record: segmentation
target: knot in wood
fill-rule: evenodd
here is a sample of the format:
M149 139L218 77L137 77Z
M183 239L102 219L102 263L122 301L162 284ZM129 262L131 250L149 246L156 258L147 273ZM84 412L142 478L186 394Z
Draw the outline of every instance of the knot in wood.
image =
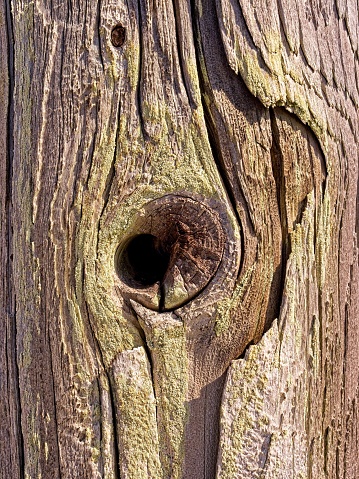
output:
M113 28L111 32L111 40L112 44L116 47L120 47L124 44L126 36L126 29L120 24L119 24L114 27Z
M132 227L129 235L118 249L116 261L118 274L123 286L121 290L127 296L152 309L166 311L177 308L192 299L204 289L215 274L222 260L225 238L218 213L207 205L190 197L175 195L167 195L146 205Z

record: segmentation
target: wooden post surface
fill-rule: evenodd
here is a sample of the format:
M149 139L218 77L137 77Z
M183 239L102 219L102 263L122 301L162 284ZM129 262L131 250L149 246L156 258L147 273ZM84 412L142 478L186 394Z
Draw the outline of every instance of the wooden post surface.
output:
M0 478L27 479L284 479L359 478L359 417L358 108L359 102L358 5L355 0L324 2L312 0L192 0L108 0L68 2L37 0L5 0L0 7L0 201L1 205L0 440Z

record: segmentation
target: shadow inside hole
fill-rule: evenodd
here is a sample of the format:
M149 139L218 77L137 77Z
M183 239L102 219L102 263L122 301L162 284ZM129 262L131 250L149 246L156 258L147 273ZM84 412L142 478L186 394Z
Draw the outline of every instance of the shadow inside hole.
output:
M131 239L125 246L119 255L117 266L118 272L122 280L131 287L146 287L162 281L168 267L170 256L165 250L160 240L152 234L140 234Z

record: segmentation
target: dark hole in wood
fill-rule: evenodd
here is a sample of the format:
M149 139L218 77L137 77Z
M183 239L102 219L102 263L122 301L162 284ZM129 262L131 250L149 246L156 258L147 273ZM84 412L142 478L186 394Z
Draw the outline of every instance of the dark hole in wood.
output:
M124 249L121 255L119 267L121 275L125 281L131 285L134 283L139 286L149 286L159 281L161 282L167 270L169 262L169 255L164 249L159 239L153 235L149 234L140 234L130 240Z
M111 34L111 40L112 44L116 47L120 47L124 44L126 35L126 30L122 25L118 24L112 29Z
M201 292L215 275L222 260L225 242L225 238L221 223L221 218L216 209L190 197L172 194L167 195L147 203L118 247L114 259L114 266L120 280L119 291L124 298L134 299L149 308L158 311L170 311L185 304Z

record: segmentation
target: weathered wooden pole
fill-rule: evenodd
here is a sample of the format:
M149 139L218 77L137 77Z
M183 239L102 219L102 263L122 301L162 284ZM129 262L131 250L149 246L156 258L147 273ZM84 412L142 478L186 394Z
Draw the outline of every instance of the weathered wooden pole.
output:
M358 4L353 0L331 2L215 0L51 2L5 0L0 6L0 182L1 223L0 422L0 478L47 479L227 479L340 478L359 478L358 443L359 358L358 173Z

